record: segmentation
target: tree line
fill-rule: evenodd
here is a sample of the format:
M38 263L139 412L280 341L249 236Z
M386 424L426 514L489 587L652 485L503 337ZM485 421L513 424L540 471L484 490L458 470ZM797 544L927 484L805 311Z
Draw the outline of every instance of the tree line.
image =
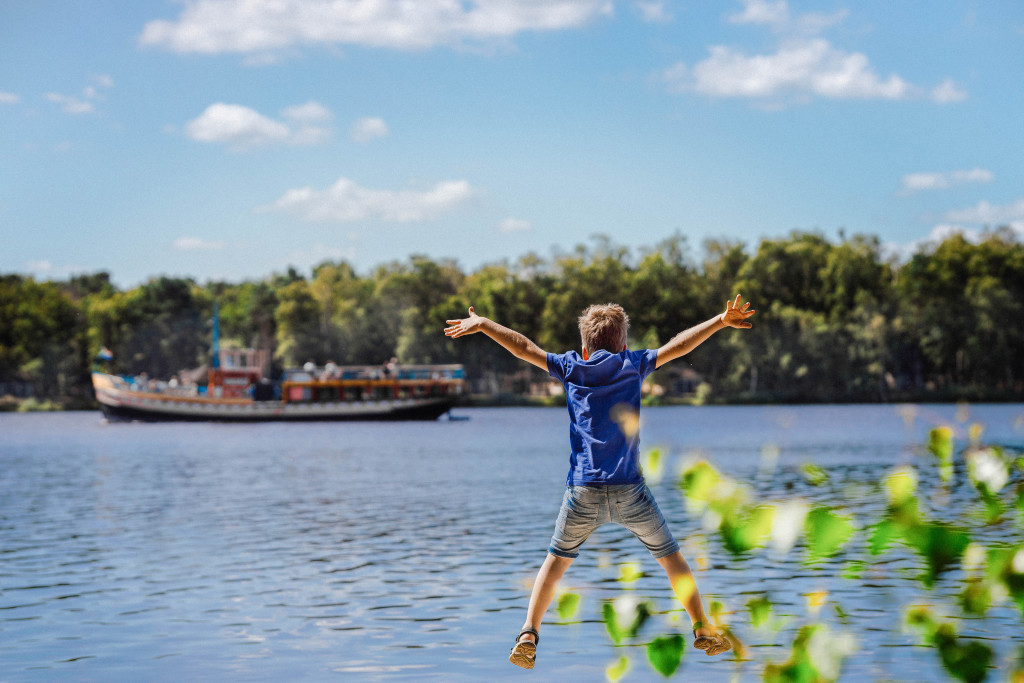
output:
M115 372L165 377L209 362L212 309L218 303L222 345L269 350L275 371L305 363L379 364L394 356L404 363L464 363L471 380L525 371L523 366L496 345L472 338L453 343L440 332L446 319L464 317L467 307L524 333L550 351L579 349L576 318L589 303L615 301L631 315L631 348L657 347L681 330L721 312L730 297L740 292L757 310L752 331L720 335L678 363L688 363L706 382L703 399L730 402L843 402L921 400L1020 400L1024 391L1024 245L1012 230L1000 227L971 242L959 233L921 246L904 260L885 256L878 237L859 235L831 240L819 233L795 231L779 239L764 239L753 249L738 241L710 240L695 250L681 234L637 251L601 237L545 259L534 253L466 272L453 261L414 255L361 274L346 262L324 262L306 275L295 270L241 283L158 277L130 289L115 287L108 272L72 276L64 281L42 281L16 274L0 275L0 390L29 387L33 396L86 406L91 397L89 371L102 346L113 351Z

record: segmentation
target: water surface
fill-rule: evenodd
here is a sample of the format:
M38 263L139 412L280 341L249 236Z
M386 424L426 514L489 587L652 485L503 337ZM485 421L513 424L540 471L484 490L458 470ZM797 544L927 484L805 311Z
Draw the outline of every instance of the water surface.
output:
M0 414L0 680L302 681L399 681L604 680L604 667L624 653L634 661L625 681L663 680L647 666L642 645L657 635L688 628L657 565L627 532L607 526L590 539L564 582L583 598L573 623L561 624L552 611L543 630L538 667L528 675L505 661L524 616L531 580L545 553L568 468L565 409L456 409L462 420L425 423L221 424L106 424L98 413ZM688 651L678 680L757 680L765 660L785 660L795 628L816 618L840 626L830 608L809 615L806 594L823 589L844 608L862 652L846 662L843 680L945 680L936 654L900 628L897 607L922 594L934 605L950 604L959 587L954 577L926 596L913 579L917 561L906 553L893 553L858 581L839 578L840 562L807 569L798 551L779 558L763 552L745 564L727 557L714 542L695 545L702 521L689 514L673 480L682 461L704 456L722 470L752 485L759 496L776 500L795 496L843 506L865 523L881 514L876 482L896 464L922 463L921 446L933 424L950 423L964 434L973 420L986 424L986 440L1019 447L1024 441L1024 405L954 407L845 406L656 408L643 410L643 447L659 447L668 457L665 478L652 487L678 539L702 560L697 580L707 600L722 600L755 659L745 664ZM600 621L600 603L628 592L653 602L658 613L634 644L616 649ZM1004 604L976 624L960 622L961 633L990 642L1003 666L1024 640L1016 609ZM768 591L791 624L778 633L752 631L743 610L748 597ZM832 484L809 488L797 468L808 461L828 469ZM616 580L624 562L639 562L645 575L629 587ZM936 501L929 513L940 517L950 506Z

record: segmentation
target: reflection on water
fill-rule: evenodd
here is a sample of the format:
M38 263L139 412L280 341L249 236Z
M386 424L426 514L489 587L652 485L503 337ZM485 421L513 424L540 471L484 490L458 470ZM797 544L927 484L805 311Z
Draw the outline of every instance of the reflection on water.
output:
M525 674L505 661L524 615L530 582L543 556L561 497L568 460L565 411L556 409L466 409L467 421L389 424L143 425L102 423L94 413L0 415L0 680L434 680L455 681L518 680ZM663 482L652 487L677 536L690 552L704 596L740 613L751 596L767 592L788 624L778 633L752 630L744 613L731 619L756 661L745 664L688 651L678 680L758 680L763 661L786 659L794 631L809 620L808 594L828 591L817 618L840 624L832 603L839 601L861 649L846 662L844 680L945 680L936 655L901 627L897 608L922 591L913 579L920 567L914 555L892 551L854 580L840 578L845 562L807 568L798 549L781 558L760 552L751 563L734 562L713 543L694 543L701 530L673 484L680 463L698 453L769 499L801 498L845 507L865 524L883 513L876 483L893 465L915 461L930 421L985 422L989 441L1021 445L1023 406L978 406L958 421L955 406L929 407L910 415L893 406L836 407L644 409L642 439L670 456ZM574 623L562 624L550 613L532 680L604 680L605 665L625 653L634 660L626 681L662 680L647 666L642 645L613 647L600 620L600 602L630 590L653 601L659 613L643 633L650 637L688 628L658 567L626 531L606 526L589 541L564 582L584 599ZM1003 604L981 623L959 623L961 634L990 641L1002 665L1024 641L1015 608ZM831 479L822 487L808 487L798 467L808 461L825 467ZM958 587L955 572L927 596L932 603L953 604ZM645 575L629 589L616 580L624 562L640 562ZM928 513L940 519L955 501L934 500ZM998 540L1002 529L994 525L980 540Z

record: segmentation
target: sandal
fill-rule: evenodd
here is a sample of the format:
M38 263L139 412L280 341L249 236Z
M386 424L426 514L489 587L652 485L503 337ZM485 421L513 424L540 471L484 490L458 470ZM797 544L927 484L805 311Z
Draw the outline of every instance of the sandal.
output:
M536 657L536 649L539 642L539 634L537 630L532 628L524 628L519 634L509 656L509 661L515 665L527 669L533 669ZM519 641L524 634L533 634L535 641Z
M698 649L703 650L709 656L714 656L728 651L732 649L732 645L728 638L720 632L709 635L697 636L696 630L705 626L700 622L693 624L694 640L693 646Z

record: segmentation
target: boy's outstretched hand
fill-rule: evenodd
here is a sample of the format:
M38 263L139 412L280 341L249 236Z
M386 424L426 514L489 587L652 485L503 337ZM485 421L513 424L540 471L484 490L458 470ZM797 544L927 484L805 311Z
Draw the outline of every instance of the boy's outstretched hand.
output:
M745 329L753 325L745 320L756 313L754 310L747 310L750 305L750 302L743 303L740 307L741 297L738 293L735 300L727 302L725 311L721 317L722 323L729 327Z
M480 327L484 319L474 313L474 309L471 305L469 308L469 317L464 319L446 320L448 327L444 329L444 334L449 337L455 338L480 331Z

